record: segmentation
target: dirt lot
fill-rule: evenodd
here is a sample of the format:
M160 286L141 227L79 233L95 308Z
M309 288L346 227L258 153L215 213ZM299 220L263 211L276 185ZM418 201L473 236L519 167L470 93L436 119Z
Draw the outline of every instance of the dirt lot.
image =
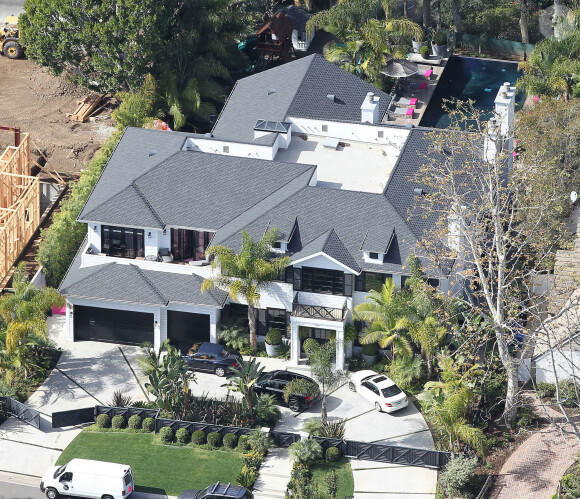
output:
M80 171L91 158L101 143L112 130L112 124L110 119L97 123L80 123L72 122L66 117L66 113L71 113L77 108L77 100L88 94L87 90L76 87L65 79L52 76L44 69L27 60L11 60L0 55L0 125L17 126L24 132L30 133L32 141L45 152L52 168L60 172L71 173ZM12 136L7 132L0 132L0 151L12 142ZM101 115L110 114L106 112Z

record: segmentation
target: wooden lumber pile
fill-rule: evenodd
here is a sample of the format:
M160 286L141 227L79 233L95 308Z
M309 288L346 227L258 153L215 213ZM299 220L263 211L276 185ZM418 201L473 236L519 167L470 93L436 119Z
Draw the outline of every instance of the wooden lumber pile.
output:
M94 92L89 95L83 99L77 102L78 106L76 110L72 114L67 112L67 117L74 121L80 122L82 123L88 120L88 119L95 111L102 99L104 95Z

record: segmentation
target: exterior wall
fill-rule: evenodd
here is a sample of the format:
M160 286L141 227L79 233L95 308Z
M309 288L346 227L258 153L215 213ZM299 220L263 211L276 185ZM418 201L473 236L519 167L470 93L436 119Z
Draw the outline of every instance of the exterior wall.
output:
M101 224L87 224L87 239L89 246L93 248L93 253L99 253L101 250Z
M392 145L401 151L410 131L405 128L366 125L362 124L316 120L301 118L287 117L286 120L292 123L292 129L294 133L308 133L320 136L377 144ZM322 125L326 125L328 128L326 132L322 132ZM383 132L384 137L380 138L378 132Z
M346 273L353 273L344 270L346 268L336 263L332 260L328 258L323 255L317 255L319 256L314 256L297 264L294 264L294 267L298 268L305 267L312 267L331 270L335 270L342 271Z
M554 362L556 366L558 381L565 379L569 379L577 375L580 364L580 352L574 349L570 350L568 346L564 346L561 350L554 351ZM535 360L535 373L536 383L542 382L555 383L556 379L552 366L552 361L548 352Z
M294 29L292 33L292 44L294 49L300 51L304 51L308 50L309 47L312 40L312 39L307 33L306 40L299 40L298 37L298 30Z
M230 156L247 157L270 160L274 159L278 146L273 147L248 144L211 139L197 138L188 138L186 142L183 150L188 150ZM223 153L223 146L229 146L229 153ZM276 143L279 145L278 138Z

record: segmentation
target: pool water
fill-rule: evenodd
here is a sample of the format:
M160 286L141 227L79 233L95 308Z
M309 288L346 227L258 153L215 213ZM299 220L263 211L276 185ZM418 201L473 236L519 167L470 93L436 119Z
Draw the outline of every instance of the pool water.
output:
M457 98L463 100L471 99L475 101L474 107L482 112L482 119L486 120L493 116L494 101L501 85L505 82L514 84L521 75L517 68L517 63L473 58L467 57L452 56L446 66L420 123L421 126L437 128L446 128L450 126L449 116L443 108L444 100ZM516 109L522 105L525 94L519 91L516 95Z

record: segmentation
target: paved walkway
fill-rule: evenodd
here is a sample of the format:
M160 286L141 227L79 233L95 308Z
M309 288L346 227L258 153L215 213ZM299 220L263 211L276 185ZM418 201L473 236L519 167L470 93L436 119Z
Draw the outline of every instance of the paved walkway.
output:
M127 362L136 369L136 358L141 352L138 347L119 346L105 343L87 342L67 343L64 338L64 316L48 317L49 336L63 351L57 367L29 399L25 404L41 412L40 429L35 428L15 418L10 418L0 426L0 471L18 473L40 477L48 467L52 466L66 447L82 430L78 427L58 428L52 429L51 414L55 412L109 403L115 390L122 389L124 393L136 399L143 399L144 397Z
M580 447L568 424L559 424L560 429L553 426L534 434L523 443L510 457L504 464L489 495L489 499L503 499L522 498L549 499L556 493L559 481L566 471L574 462L580 451ZM538 415L545 418L544 409L530 401L532 409ZM554 417L561 417L560 413L548 408L549 416Z
M284 499L287 486L291 476L292 464L289 457L288 449L276 448L270 451L267 456L260 469L259 477L254 486L254 499Z

